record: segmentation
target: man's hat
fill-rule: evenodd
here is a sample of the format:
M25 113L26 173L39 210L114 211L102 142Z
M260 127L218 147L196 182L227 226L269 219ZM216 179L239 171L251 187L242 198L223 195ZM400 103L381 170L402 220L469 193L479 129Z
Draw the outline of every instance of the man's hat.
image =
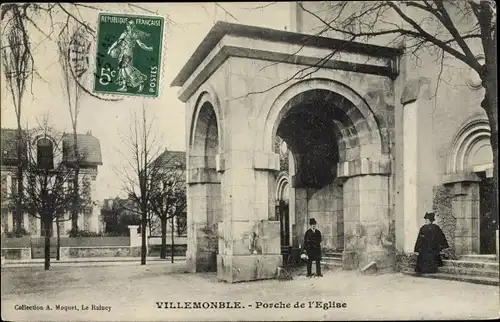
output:
M431 212L427 213L427 211L424 217L424 219L429 219L431 221L435 221L435 214Z
M309 221L309 224L312 225L316 225L316 220L313 218L312 217Z

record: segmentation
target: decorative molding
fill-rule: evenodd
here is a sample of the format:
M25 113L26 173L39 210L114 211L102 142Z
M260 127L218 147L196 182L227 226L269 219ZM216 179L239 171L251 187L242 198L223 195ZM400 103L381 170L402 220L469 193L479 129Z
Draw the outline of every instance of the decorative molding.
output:
M491 134L489 123L485 116L479 115L471 118L458 130L452 143L448 156L446 174L462 173L466 171L470 171L472 169L466 169L468 159L471 151L475 144L485 138L489 138Z
M482 81L480 77L476 71L471 69L469 74L466 79L466 83L470 88L474 90L478 90L482 88ZM483 65L485 60L485 58L483 54L475 56L475 58L481 65L481 60Z
M420 94L421 89L425 85L429 85L430 83L430 79L426 77L418 77L420 78L413 79L406 82L404 86L400 101L402 105L405 105L413 102L417 100Z

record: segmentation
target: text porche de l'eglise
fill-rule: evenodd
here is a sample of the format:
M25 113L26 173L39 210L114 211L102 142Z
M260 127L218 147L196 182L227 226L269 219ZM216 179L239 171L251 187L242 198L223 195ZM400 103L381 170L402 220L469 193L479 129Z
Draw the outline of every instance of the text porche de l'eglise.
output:
M283 301L271 302L266 302L256 301L246 304L240 301L164 301L155 303L157 309L169 309L173 310L180 309L242 309L246 308L261 309L321 309L325 310L332 309L343 309L347 308L347 303L335 301L305 301L287 302Z

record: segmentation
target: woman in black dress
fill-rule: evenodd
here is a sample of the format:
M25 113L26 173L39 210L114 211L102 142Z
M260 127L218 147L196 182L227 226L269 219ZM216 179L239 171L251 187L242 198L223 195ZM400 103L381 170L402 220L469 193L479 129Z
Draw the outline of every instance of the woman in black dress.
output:
M316 221L313 217L309 221L311 228L306 231L304 239L304 248L306 252L308 257L307 262L307 276L310 277L312 276L311 269L312 271L312 261L316 261L316 274L318 277L322 277L320 264L321 258L321 246L322 236L320 231L316 229Z
M440 256L440 252L444 249L448 248L449 246L442 230L438 225L434 224L435 218L434 213L426 213L424 217L425 223L420 229L415 246L414 251L418 252L417 263L415 269L416 274L431 273L436 273L438 268L443 265Z

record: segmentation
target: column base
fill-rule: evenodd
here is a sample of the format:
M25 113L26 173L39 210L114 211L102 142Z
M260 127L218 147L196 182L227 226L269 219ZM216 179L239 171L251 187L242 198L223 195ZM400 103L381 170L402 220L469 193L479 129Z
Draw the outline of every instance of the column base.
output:
M396 261L395 255L390 252L385 250L361 251L349 251L344 250L342 258L343 264L343 270L349 270L360 269L366 266L371 262L375 262L377 267L377 271L390 271L394 269Z
M191 273L204 272L217 272L217 256L216 251L205 252L199 251L192 253L186 253L186 268L187 272Z
M217 255L217 276L219 280L225 281L230 283L268 279L274 279L276 276L277 269L282 263L282 256L277 254L269 255L254 255Z

